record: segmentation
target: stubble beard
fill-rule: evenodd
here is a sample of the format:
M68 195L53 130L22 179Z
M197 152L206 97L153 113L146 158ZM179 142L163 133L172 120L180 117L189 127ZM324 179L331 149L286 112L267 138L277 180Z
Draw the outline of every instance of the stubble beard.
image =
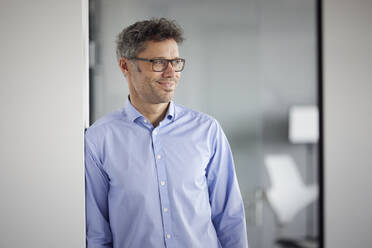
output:
M151 80L149 83L152 93L153 99L153 103L168 103L173 99L175 90L178 82L178 80L176 79L171 80L174 81L174 88L172 89L165 89L161 87L157 81L159 81L159 79L157 80ZM163 81L166 81L170 79L167 79Z

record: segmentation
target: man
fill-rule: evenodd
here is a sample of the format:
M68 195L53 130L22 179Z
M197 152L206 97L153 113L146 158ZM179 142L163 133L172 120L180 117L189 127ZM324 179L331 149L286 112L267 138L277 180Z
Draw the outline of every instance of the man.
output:
M138 22L126 28L119 34L117 42L117 55L120 68L127 81L130 93L124 109L110 114L97 121L86 131L85 141L87 248L113 247L118 248L139 248L164 247L187 248L248 247L243 204L234 169L233 159L228 142L218 122L205 114L175 104L172 99L185 63L179 56L178 44L183 41L182 31L175 22L162 18Z

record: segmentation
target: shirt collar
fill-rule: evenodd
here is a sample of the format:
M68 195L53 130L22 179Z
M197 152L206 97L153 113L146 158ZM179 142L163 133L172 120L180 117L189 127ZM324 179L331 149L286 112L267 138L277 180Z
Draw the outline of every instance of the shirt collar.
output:
M129 120L133 122L137 119L144 116L130 103L129 96L128 97L126 100L125 106L123 111L126 116L127 116ZM170 103L167 112L165 116L165 119L172 121L175 119L175 105L173 101L170 101Z
M129 120L133 122L138 118L142 116L143 116L131 103L128 96L126 100L125 106L123 111L126 116L127 116Z

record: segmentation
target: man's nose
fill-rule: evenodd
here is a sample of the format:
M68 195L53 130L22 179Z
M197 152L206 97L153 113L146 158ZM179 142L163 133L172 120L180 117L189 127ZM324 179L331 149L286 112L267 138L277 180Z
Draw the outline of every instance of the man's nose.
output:
M171 62L168 62L167 66L163 73L164 77L174 77L175 73L175 69L173 67Z

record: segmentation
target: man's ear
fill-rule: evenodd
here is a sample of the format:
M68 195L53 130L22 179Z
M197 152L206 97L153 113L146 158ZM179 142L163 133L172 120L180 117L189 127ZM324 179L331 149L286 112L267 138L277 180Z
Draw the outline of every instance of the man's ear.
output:
M128 60L126 58L122 57L121 57L119 61L119 66L124 75L126 76L128 72Z

